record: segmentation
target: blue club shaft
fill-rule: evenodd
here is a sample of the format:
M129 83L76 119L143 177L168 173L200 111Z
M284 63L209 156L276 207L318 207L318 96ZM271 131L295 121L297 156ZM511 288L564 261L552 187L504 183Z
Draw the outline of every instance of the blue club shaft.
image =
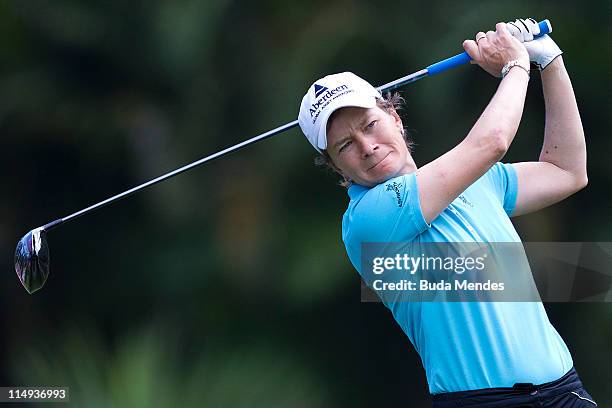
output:
M111 203L133 194L147 187L154 185L205 163L252 144L293 128L298 125L298 121L295 120L253 137L249 139L191 163L132 188L93 205L62 218L53 221L44 225L42 228L47 231L68 221ZM469 63L471 59L465 52L457 55L428 66L428 67L378 87L377 88L381 93L395 89L409 83L414 82L425 77L435 75L455 67ZM550 22L547 19L538 23L540 30L540 34L535 37L550 33L552 29Z
M422 70L381 86L377 89L382 92L391 90L402 86L408 83L413 82L426 76L432 76L456 67L469 63L471 59L467 53L463 52L454 56L433 64ZM541 32L533 37L537 38L549 33L552 32L552 26L549 20L547 19L537 23Z

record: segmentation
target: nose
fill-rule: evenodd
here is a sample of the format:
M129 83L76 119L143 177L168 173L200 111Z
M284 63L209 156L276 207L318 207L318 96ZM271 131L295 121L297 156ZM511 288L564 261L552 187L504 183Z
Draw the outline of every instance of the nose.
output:
M364 137L363 137L358 141L361 152L362 159L366 159L373 154L374 154L375 151L379 149L379 144L374 141L368 138Z

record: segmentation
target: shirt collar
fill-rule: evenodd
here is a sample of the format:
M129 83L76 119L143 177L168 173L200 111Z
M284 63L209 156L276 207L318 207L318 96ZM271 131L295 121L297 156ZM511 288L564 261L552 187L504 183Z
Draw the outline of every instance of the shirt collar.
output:
M353 184L349 187L348 192L348 194L351 200L353 200L357 198L367 191L370 188L357 184Z

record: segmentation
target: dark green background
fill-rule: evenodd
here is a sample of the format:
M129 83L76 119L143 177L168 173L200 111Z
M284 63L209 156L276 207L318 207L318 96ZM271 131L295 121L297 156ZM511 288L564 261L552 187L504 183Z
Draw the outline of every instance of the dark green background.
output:
M297 129L228 156L49 233L52 271L44 290L27 295L15 276L11 258L18 239L30 229L77 210L175 168L296 118L302 95L314 80L328 73L349 69L378 86L461 51L461 41L500 22L527 16L551 20L578 98L588 144L590 185L584 190L552 208L514 220L524 241L612 241L610 73L611 2L542 1L370 2L361 1L261 2L199 1L95 2L59 1L5 1L0 3L0 118L1 156L0 222L2 335L0 385L70 386L73 406L108 407L193 406L266 406L271 407L380 406L384 403L418 407L428 406L429 398L422 364L410 343L383 305L360 303L359 279L345 255L339 227L348 198L333 176L313 166L314 151ZM403 88L407 104L402 117L414 135L416 164L422 165L453 147L464 137L496 89L498 81L474 66L466 66ZM550 319L570 347L578 373L601 407L612 404L610 388L612 361L612 304L546 304ZM505 161L537 160L543 135L544 113L538 73L533 74L522 124Z

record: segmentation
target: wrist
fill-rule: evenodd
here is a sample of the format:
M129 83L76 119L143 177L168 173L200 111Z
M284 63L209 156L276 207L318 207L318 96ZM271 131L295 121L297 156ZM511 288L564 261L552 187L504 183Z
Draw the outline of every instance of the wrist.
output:
M557 72L565 69L562 57L562 55L559 55L553 59L545 68L541 70L542 75L549 72Z
M530 74L530 66L529 62L526 62L522 60L517 59L513 60L507 62L504 66L501 71L501 75L502 79L512 70L521 70L526 73L529 78Z

